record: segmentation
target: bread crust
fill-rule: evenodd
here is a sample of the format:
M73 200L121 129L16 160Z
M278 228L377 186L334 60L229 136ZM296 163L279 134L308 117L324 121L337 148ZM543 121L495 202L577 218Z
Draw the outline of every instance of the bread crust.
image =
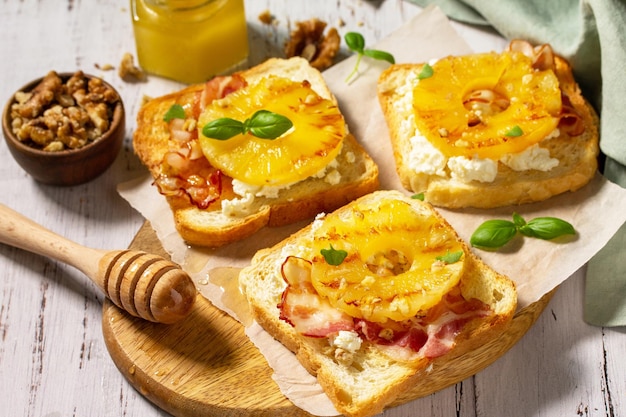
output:
M517 305L517 295L514 284L511 280L488 267L474 254L467 249L466 270L461 280L461 291L465 299L476 298L489 305L492 311L491 315L474 319L465 326L455 339L455 346L450 352L434 360L422 358L407 361L390 357L371 343L364 341L361 348L355 355L354 366L342 365L334 360L328 349L328 342L324 339L306 337L296 332L291 325L280 319L277 306L285 285L278 266L283 262L284 248L306 245L310 238L311 225L270 248L260 250L253 258L250 265L240 273L240 284L249 302L253 316L265 330L294 353L300 362L318 381L337 409L346 416L361 417L377 414L392 403L403 402L422 396L427 389L420 382L433 366L444 368L449 361L501 336L509 326ZM424 204L407 197L396 191L387 190L371 193L337 210L339 214L351 205L367 199L399 198L414 204ZM431 208L433 215L445 222L438 212ZM456 234L446 222L452 233ZM449 369L452 375L456 371Z
M590 181L597 169L599 126L598 116L588 101L583 97L579 87L575 81L569 63L559 56L555 56L555 72L562 90L567 95L585 127L584 133L573 137L561 130L559 136L542 142L538 145L549 150L551 157L559 160L559 165L548 171L531 170L515 171L498 161L498 174L493 182L487 183L476 181L465 182L451 178L448 171L445 177L433 174L418 173L408 166L406 158L412 148L409 138L400 127L409 120L409 115L393 106L402 96L401 87L410 72L419 72L424 64L396 64L381 73L378 84L378 96L388 127L398 174L402 184L406 189L418 193L424 193L426 201L438 206L452 208L490 208L542 201L558 194L579 189ZM413 123L411 132L416 130Z
M225 177L222 181L222 193L219 200L203 210L190 203L186 196L169 196L165 197L172 211L177 231L187 243L207 247L217 247L246 238L265 226L280 226L311 218L322 211L330 211L359 196L378 189L378 167L353 136L349 133L344 139L341 153L338 157L339 165L337 169L341 175L339 183L332 185L321 179L311 178L280 191L278 198L256 197L251 214L240 217L230 216L221 212L222 200L238 197L232 191L231 178ZM164 156L170 149L171 140L168 125L162 120L164 115L173 104L191 105L202 92L204 84L190 86L177 92L150 100L140 108L137 117L137 128L133 136L134 151L155 179L160 173L160 167ZM282 59L272 58L257 66L239 73L250 85L271 74L299 81L307 79L319 95L337 102L319 72L311 67L306 60L300 58Z

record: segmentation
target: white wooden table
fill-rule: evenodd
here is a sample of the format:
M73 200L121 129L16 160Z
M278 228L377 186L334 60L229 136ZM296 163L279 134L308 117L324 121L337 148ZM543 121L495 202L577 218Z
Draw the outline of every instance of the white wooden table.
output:
M121 81L115 71L100 71L95 65L118 64L124 51L135 52L128 2L122 0L66 1L4 1L0 11L0 97L4 103L16 89L51 69L70 72L79 69L102 76L121 92L128 116L126 145L113 166L104 175L85 185L63 188L40 185L27 176L9 155L4 140L0 145L0 201L71 240L95 248L116 249L126 248L144 221L117 193L115 185L144 171L133 154L130 139L138 106L143 95L160 95L180 87L175 83L152 77L148 83L132 84ZM74 268L0 244L0 264L4 273L0 283L0 416L160 416L167 415L142 397L121 375L108 355L101 332L102 298L93 284ZM580 271L563 284L537 323L513 349L485 371L441 392L385 412L384 416L521 416L626 416L626 330L590 327L582 321L584 274ZM246 0L253 62L270 55L280 54L286 34L295 21L317 17L335 26L342 19L341 34L352 29L363 33L369 46L421 11L418 7L400 0L371 1L353 0ZM481 32L453 24L477 51L502 46L485 43ZM278 19L275 26L262 25L257 16L267 9Z

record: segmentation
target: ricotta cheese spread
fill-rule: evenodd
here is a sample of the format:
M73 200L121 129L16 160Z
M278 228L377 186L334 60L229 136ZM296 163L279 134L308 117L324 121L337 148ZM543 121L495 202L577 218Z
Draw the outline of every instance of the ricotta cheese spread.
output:
M450 171L451 178L465 182L476 181L489 183L494 181L497 175L498 169L498 162L490 159L472 158L460 157L452 157L448 159L447 165Z
M416 130L415 134L410 138L411 150L407 156L407 164L409 167L417 172L432 175L446 176L445 168L446 168L447 161L444 155L436 148L430 142Z
M503 156L500 160L512 169L516 171L523 171L533 169L543 171L548 171L559 165L559 160L550 156L549 150L541 147L537 143L521 152L516 154L508 154ZM543 140L547 140L555 135L553 133ZM556 133L558 137L558 129L555 129Z
M242 217L247 215L254 211L253 203L257 197L262 197L270 199L278 198L280 191L288 189L301 181L275 186L261 186L248 184L234 178L232 181L233 192L240 197L222 201L222 213L228 216L235 217ZM336 158L323 169L309 178L321 178L331 185L337 185L341 180L341 174L337 169L339 164ZM348 162L354 162L356 156L351 152L347 152L345 157Z
M353 353L357 352L361 348L362 340L359 336L355 331L350 331L340 330L336 336L330 340L331 345L349 352Z

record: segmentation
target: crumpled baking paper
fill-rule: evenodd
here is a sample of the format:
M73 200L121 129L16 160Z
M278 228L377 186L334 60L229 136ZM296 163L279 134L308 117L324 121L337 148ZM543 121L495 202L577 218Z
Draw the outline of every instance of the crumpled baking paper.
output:
M465 241L484 220L499 218L510 220L514 210L528 220L540 216L555 216L566 220L574 225L578 233L575 239L566 243L549 242L536 239L522 238L506 252L476 252L486 263L516 281L519 298L518 309L528 306L555 288L585 264L611 237L626 220L626 191L598 175L586 186L577 192L564 194L541 203L490 210L439 210ZM217 307L231 315L246 327L246 333L263 354L274 371L274 378L284 395L301 408L314 415L329 416L338 414L313 377L300 366L295 356L270 336L248 316L244 300L235 301L237 270L246 266L257 250L275 244L306 225L309 221L278 228L265 228L249 239L213 250L189 247L177 234L168 205L151 184L152 179L148 176L118 185L118 192L150 222L166 251L192 276L200 292ZM348 84L345 80L355 64L356 56L352 56L324 72L325 79L337 98L351 130L379 165L381 188L403 190L396 172L386 126L376 95L376 82L379 74L389 64L368 59L361 60L358 78ZM393 53L397 62L423 62L449 55L459 55L473 52L437 8L429 7L389 36L373 47ZM224 296L224 291L230 291L228 298Z

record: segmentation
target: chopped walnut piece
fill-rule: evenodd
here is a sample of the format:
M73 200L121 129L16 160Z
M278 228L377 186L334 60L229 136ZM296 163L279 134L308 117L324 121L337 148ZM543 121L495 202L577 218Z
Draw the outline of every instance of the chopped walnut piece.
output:
M79 90L83 90L87 88L87 84L86 80L82 71L77 71L69 78L65 85L66 93L72 95Z
M270 25L273 21L274 19L270 11L268 10L266 10L259 14L258 18L263 24Z
M285 53L288 58L295 56L301 56L308 60L312 66L320 70L330 67L333 63L333 59L339 49L340 43L340 36L335 28L330 28L325 36L324 33L327 23L315 18L307 21L296 22L296 29L291 32L289 41L285 45Z
M130 53L125 53L122 58L118 71L118 74L123 80L132 82L133 81L143 81L147 78L145 72L138 67L134 63L134 56Z
M20 130L21 136L26 136L34 142L39 145L44 146L50 142L54 140L54 133L49 130L39 122L35 121L32 121L23 126L24 127Z
M97 62L94 66L98 69L102 70L103 71L109 71L115 69L115 67L111 64L107 63L103 64L98 64Z
M56 72L52 71L47 74L37 86L33 89L32 94L28 100L21 105L18 111L22 117L33 118L41 114L43 108L53 101L55 97L55 92L60 88L62 81Z
M63 142L59 141L52 141L46 146L45 146L43 150L47 152L58 152L64 150L64 146Z

